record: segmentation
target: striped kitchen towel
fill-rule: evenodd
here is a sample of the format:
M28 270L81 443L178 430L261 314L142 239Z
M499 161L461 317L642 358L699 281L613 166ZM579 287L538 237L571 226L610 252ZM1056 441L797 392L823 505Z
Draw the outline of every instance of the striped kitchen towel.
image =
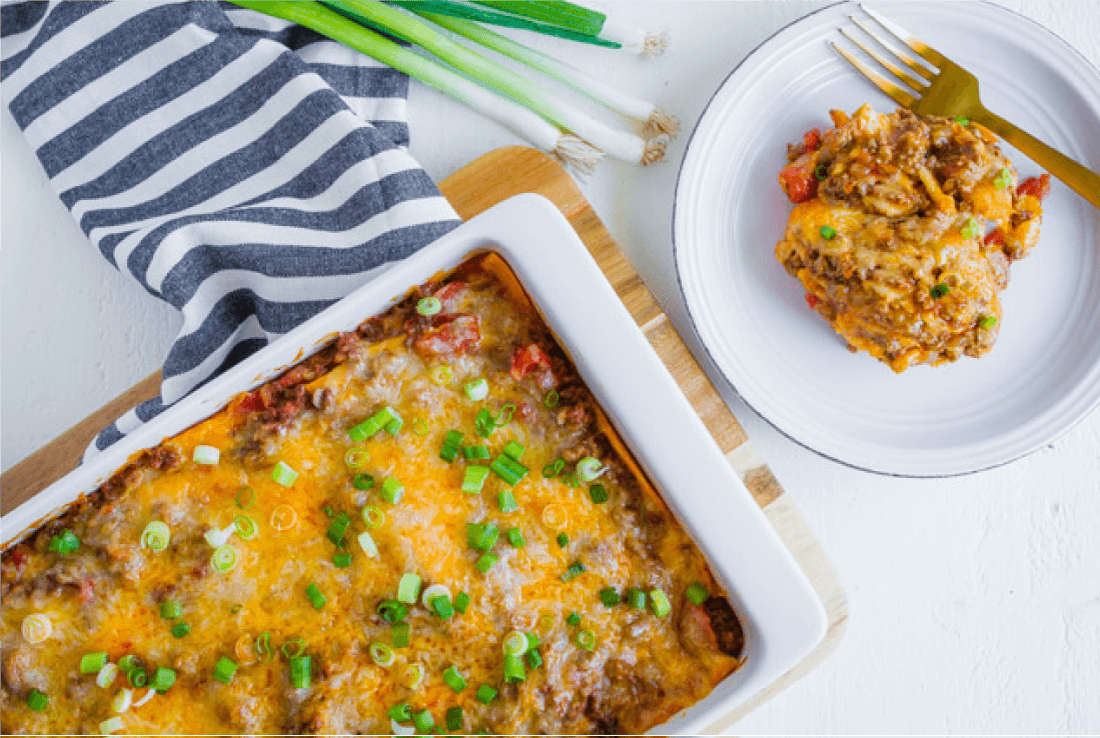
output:
M405 151L407 77L303 28L228 4L209 2L138 2L24 2L0 4L0 93L43 165L62 201L103 256L147 291L180 309L185 321L164 362L161 396L136 407L99 434L87 455L100 451L212 378L361 285L385 263L409 255L458 225L458 218L427 175Z

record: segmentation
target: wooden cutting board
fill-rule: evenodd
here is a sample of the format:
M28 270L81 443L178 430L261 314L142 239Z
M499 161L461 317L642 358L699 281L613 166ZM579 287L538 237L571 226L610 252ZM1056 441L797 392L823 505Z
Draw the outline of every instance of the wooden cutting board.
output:
M729 726L819 664L837 647L847 624L847 607L842 586L824 551L784 491L754 448L748 436L684 344L665 314L567 173L550 157L527 147L508 147L489 152L450 176L439 187L463 219L467 219L516 194L531 192L545 196L560 209L590 250L610 282L772 524L807 575L826 608L829 626L825 638L812 654L754 698L710 727L709 732L724 732ZM156 372L0 476L0 507L6 513L74 468L97 431L135 405L159 393L160 372Z

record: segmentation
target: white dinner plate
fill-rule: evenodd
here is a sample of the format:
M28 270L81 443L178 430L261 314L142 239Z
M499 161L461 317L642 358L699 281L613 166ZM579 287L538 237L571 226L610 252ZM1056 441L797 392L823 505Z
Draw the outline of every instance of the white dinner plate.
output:
M829 41L855 48L836 30L862 11L852 2L822 8L784 28L752 52L718 89L696 126L683 160L676 191L673 231L676 267L691 319L709 355L747 404L786 435L823 455L852 466L881 473L920 477L962 474L1003 464L1043 446L1070 428L1100 402L1100 212L1056 180L1045 202L1041 241L1026 259L1013 265L997 345L981 359L966 358L938 368L919 366L898 375L865 353L852 354L824 320L806 307L800 282L787 275L773 254L793 207L778 186L777 175L786 163L786 142L798 142L806 129L830 127L829 109L852 111L867 101L884 113L897 107L834 52ZM1100 73L1077 51L1038 24L995 5L972 2L889 2L875 8L979 77L985 105L1091 169L1100 170ZM1040 174L1040 167L1010 146L1001 145L1023 177Z

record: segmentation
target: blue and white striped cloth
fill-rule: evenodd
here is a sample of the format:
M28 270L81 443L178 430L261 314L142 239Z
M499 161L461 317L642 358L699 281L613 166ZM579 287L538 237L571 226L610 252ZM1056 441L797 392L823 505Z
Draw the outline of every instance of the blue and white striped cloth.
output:
M185 322L164 363L161 396L138 406L100 433L88 454L107 447L199 386L364 283L384 263L407 256L456 226L457 216L422 169L405 151L407 77L310 31L224 2L115 2L24 2L0 5L0 93L39 158L60 197L87 236L109 262L151 293L180 309Z

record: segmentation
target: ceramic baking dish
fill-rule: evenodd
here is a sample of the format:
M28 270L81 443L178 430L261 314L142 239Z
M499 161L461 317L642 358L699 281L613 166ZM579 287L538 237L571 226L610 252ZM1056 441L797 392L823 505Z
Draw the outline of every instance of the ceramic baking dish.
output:
M148 448L215 413L235 394L254 388L325 345L336 333L351 330L365 319L385 310L414 286L461 263L472 251L493 250L509 263L636 458L707 557L717 578L725 585L746 632L747 664L718 685L708 697L652 731L661 734L687 734L700 732L770 684L805 657L824 637L827 622L824 608L806 578L722 453L567 221L548 200L533 194L513 198L478 216L414 256L392 266L363 287L216 379L5 516L0 523L5 544L103 482L137 451Z

